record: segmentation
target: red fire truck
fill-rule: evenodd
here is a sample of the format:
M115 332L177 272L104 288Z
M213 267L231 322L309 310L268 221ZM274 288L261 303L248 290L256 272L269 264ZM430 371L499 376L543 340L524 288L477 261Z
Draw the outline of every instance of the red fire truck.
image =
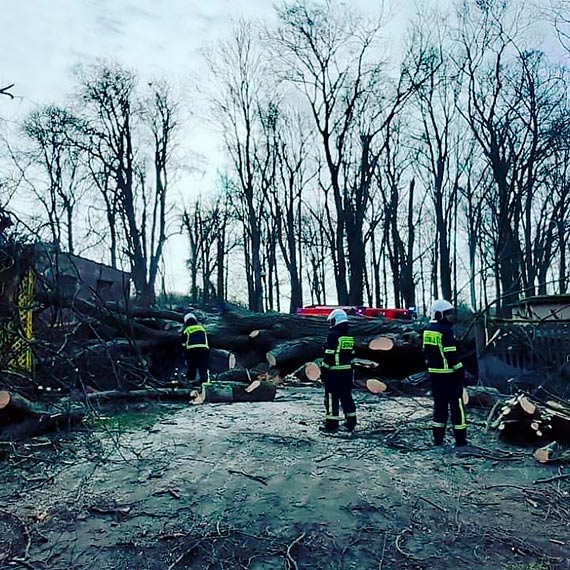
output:
M327 317L333 309L344 309L348 315L352 315L361 316L369 318L376 318L380 317L390 319L411 320L415 318L417 313L412 309L390 308L378 308L362 306L344 306L311 305L297 309L297 314L308 316L318 316Z

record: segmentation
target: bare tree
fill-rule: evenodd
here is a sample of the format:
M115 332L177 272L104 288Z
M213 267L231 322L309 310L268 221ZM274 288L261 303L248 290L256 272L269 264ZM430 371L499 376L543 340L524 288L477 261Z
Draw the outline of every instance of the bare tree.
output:
M278 9L279 26L272 35L275 57L281 62L283 78L297 86L308 104L321 142L321 154L328 170L328 179L320 182L334 205L334 214L326 219L331 221L328 231L339 303L362 304L366 269L366 215L370 205L370 190L383 144L380 137L413 92L426 79L423 58L407 57L395 81L390 80L377 53L380 23L370 24L357 15L353 7L336 6L331 2L320 4L301 0L283 5Z
M30 155L31 163L41 171L40 180L36 183L32 183L32 189L42 206L47 218L47 226L51 236L51 241L59 247L65 247L69 253L74 253L75 245L75 226L77 222L77 206L85 192L84 178L81 169L80 151L73 142L81 129L81 121L68 110L53 106L48 106L30 114L24 123L24 133L33 146ZM48 179L45 183L42 174Z
M243 242L246 278L248 287L248 302L250 310L263 311L262 256L263 219L266 215L266 194L262 186L265 180L258 169L260 161L269 165L270 156L260 157L264 150L264 136L261 126L264 104L264 64L260 50L254 40L252 26L242 21L236 27L230 41L220 43L214 53L209 55L209 64L216 83L216 92L214 96L214 106L217 117L223 129L226 148L231 158L236 175L235 198L232 204L243 229Z
M121 227L121 240L130 265L138 302L147 305L154 302L156 281L166 235L167 213L168 170L176 127L176 106L166 86L162 84L151 85L151 96L146 106L141 103L136 92L136 76L132 72L114 65L100 64L86 69L80 79L80 93L84 108L83 114L87 122L85 151L90 155L91 167L97 187L104 197L109 222L119 222ZM145 161L144 127L150 130L153 142L149 160ZM150 183L147 176L148 161L152 164L154 180Z

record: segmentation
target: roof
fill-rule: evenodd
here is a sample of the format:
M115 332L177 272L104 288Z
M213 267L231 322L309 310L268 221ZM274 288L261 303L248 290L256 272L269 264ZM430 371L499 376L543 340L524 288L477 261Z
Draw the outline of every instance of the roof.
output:
M535 305L548 304L570 305L570 295L540 295L528 297L521 299L515 303L512 304L513 307L526 305L531 304Z

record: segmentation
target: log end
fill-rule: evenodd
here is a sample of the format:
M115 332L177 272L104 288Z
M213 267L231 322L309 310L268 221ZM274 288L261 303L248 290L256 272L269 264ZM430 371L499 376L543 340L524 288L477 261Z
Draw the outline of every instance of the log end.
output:
M394 342L391 338L383 336L374 338L370 341L368 346L370 350L374 350L387 351L391 350L394 346Z
M0 410L3 409L9 405L11 398L10 393L7 391L0 391Z
M250 393L257 389L261 386L261 381L259 380L254 380L251 384L244 389L244 390L246 393Z
M366 387L371 393L378 394L385 392L387 387L385 383L377 379L368 379L366 382Z
M271 367L275 367L277 363L277 360L275 356L272 352L268 352L267 354L266 352L266 357L267 361Z
M321 376L321 371L319 366L314 362L310 362L305 365L304 370L307 379L313 381L317 381Z

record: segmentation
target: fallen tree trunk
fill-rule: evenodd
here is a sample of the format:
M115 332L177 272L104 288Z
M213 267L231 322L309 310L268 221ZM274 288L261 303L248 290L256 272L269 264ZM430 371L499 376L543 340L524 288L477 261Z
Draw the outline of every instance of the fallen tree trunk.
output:
M217 375L214 379L215 382L236 382L245 384L249 384L255 380L268 380L280 378L278 371L271 369L267 363L262 363L258 366L250 369L236 368L227 371Z
M302 364L320 357L323 355L323 339L319 337L317 338L311 337L290 341L277 345L270 351L266 353L267 362L273 367L283 371L289 372L296 369Z
M61 402L62 410L52 410L30 401L16 393L8 391L0 391L0 439L11 441L25 439L32 437L81 422L85 415L84 408L67 409Z
M471 407L492 408L499 400L506 398L497 389L484 387L472 386L467 389L469 396L469 404Z
M234 369L237 363L236 355L229 351L221 349L212 348L210 351L210 373L216 374Z
M168 401L190 401L193 393L196 389L178 388L173 389L165 388L153 388L148 389L125 391L120 391L116 390L96 392L87 394L85 398L87 401L92 403L96 402L123 401L133 402L149 400Z
M235 382L216 382L205 384L203 390L203 396L206 402L213 403L253 402L270 401L274 400L276 393L276 388L275 384L269 382L255 381L248 385Z
M61 429L66 429L81 422L85 416L85 411L76 409L65 413L58 413L42 415L36 418L28 417L12 424L5 426L0 429L0 438L9 441L14 441L26 439Z
M0 425L2 425L2 418L5 418L9 416L29 416L33 417L40 416L47 413L45 408L36 403L33 402L16 393L8 391L0 391Z
M301 366L291 374L285 379L292 377L304 384L316 384L320 380L321 376L321 370L319 366L316 362L307 362Z

